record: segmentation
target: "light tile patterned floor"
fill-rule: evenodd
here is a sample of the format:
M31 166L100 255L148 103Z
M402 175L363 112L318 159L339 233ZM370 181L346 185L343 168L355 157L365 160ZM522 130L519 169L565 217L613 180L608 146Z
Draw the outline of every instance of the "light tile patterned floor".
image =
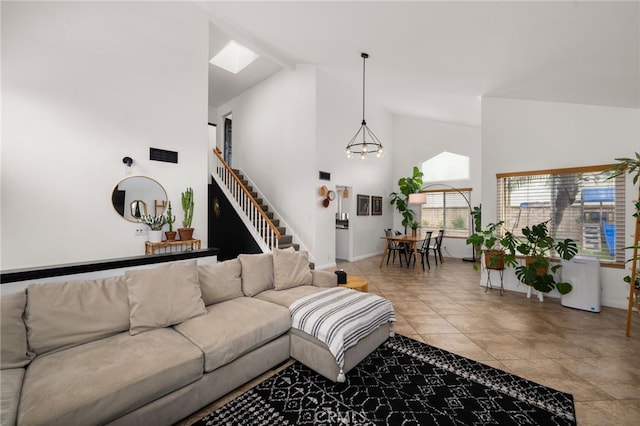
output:
M337 265L349 274L365 277L369 282L369 292L382 295L393 302L397 317L396 332L574 395L578 425L640 425L640 314L634 314L631 338L625 338L626 311L612 308L603 308L601 313L594 313L562 307L558 299L546 298L542 304L534 298L528 300L523 293L507 292L502 296L495 290L484 293L484 288L479 283L479 273L473 270L472 265L457 259L445 259L445 263L426 271L400 268L399 264L379 267L379 257L374 257L355 262L341 262ZM252 386L248 384L203 411L210 410ZM186 425L199 418L198 413L180 424ZM267 373L259 381L271 375Z

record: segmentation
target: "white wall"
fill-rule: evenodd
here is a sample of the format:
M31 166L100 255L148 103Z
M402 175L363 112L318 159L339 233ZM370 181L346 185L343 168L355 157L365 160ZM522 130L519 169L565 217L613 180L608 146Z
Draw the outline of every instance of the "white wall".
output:
M482 191L483 223L488 223L496 220L496 173L585 166L615 163L617 157L630 157L640 150L640 110L634 109L490 98L482 98ZM600 268L603 286L602 305L627 308L628 285L621 280L628 271L611 268ZM637 198L637 190L628 178L627 191L628 208L626 225L627 245L631 245L634 222L632 216L633 210L631 201ZM517 280L513 274L505 273L505 287L516 290ZM526 291L521 285L517 290Z
M270 203L295 232L309 251L313 260L316 253L315 244L316 182L315 160L316 104L316 66L298 65L295 71L283 70L242 94L230 102L218 108L217 123L223 123L222 117L233 112L233 167L242 169L258 187ZM218 125L218 146L223 149L223 125Z
M394 152L394 142L392 136L392 115L368 100L366 107L366 120L369 127L383 143L384 153L380 158L370 156L363 160L356 156L349 159L345 154L345 147L359 128L362 120L362 90L358 79L354 80L353 85L346 87L325 70L319 68L318 75L317 146L316 144L317 170L331 172L331 182L316 180L316 186L325 185L335 190L336 185L349 187L349 197L343 200L343 211L350 213L349 231L342 231L348 233L349 251L348 260L352 261L380 254L384 249L384 229L391 226L392 214L388 199L392 186L392 165ZM316 197L318 244L323 246L327 255L326 261L335 259L335 214L338 208L337 201L332 202L330 207L325 209L320 204L321 198ZM357 194L383 197L382 215L357 216L356 211Z
M442 183L456 187L473 187L470 202L473 207L480 204L482 195L481 176L481 144L480 139L481 131L478 127L411 117L393 116L393 137L395 154L393 158L393 187L391 191L399 191L397 183L400 178L410 176L414 166L420 167L423 162L444 151L469 156L470 179L466 181L446 181ZM472 251L463 238L447 238L446 233L443 245L446 249L444 255L459 258L472 256ZM394 207L394 229L403 231L401 223L402 217ZM424 186L435 184L431 189L447 188L443 186L438 186L433 182L424 181Z
M243 169L298 236L318 269L333 267L335 263L335 214L337 210L337 200L325 209L318 191L323 184L334 191L337 184L351 187L351 196L343 201L344 208L351 213L349 234L350 248L350 260L381 254L384 247L381 237L384 228L390 225L390 212L385 203L382 216L356 216L355 205L356 194L378 195L386 197L391 189L391 145L384 142L391 139L391 115L373 106L368 109L368 116L377 135L382 139L387 151L382 159L373 158L366 160L348 159L343 155L345 145L358 128L361 118L360 94L353 88L342 87L326 72L311 65L298 65L295 71L284 70L273 76L217 109L217 122L222 124L222 117L233 112L233 167ZM319 180L319 171L331 172L331 182ZM222 149L222 126L218 126L218 145Z
M144 253L144 238L134 236L135 224L126 221L116 214L111 204L111 192L117 182L125 176L122 158L127 155L134 159L134 173L154 178L164 186L181 221L180 194L187 186L193 186L196 206L194 217L195 237L202 239L206 248L207 204L207 106L208 22L196 5L184 2L2 2L2 212L2 270L8 269L139 255ZM149 161L149 147L179 151L179 165Z

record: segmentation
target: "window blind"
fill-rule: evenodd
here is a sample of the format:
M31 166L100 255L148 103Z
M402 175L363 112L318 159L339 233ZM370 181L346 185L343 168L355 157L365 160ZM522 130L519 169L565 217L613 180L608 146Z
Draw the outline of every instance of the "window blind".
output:
M446 237L454 237L467 238L470 234L470 208L467 200L470 199L470 189L463 188L458 191L453 189L441 190L433 190L425 191L427 196L426 204L422 205L422 210L421 225L424 230L430 230L435 231L444 228Z
M556 239L571 238L577 242L580 254L598 257L602 262L617 263L624 263L625 189L625 181L624 176L609 179L612 173L606 172L610 165L505 174L497 175L497 208L498 220L505 221L505 228L511 231L517 236L522 236L521 229L548 220L550 235Z

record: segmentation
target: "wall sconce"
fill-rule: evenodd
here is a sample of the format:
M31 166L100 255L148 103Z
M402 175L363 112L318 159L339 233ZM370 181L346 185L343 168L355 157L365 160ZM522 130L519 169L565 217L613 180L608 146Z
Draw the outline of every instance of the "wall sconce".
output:
M127 156L125 156L124 158L123 156L122 162L125 166L125 173L130 174L132 170L133 159L131 157Z

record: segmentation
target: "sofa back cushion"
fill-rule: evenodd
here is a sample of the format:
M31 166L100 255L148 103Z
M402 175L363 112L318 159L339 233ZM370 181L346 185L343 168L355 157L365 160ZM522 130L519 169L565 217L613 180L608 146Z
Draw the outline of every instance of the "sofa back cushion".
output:
M307 252L303 252L292 250L283 250L275 249L273 252L274 286L274 290L282 290L303 285L312 285L313 278L309 264Z
M242 272L241 264L238 259L233 259L211 265L201 265L197 267L198 271L198 277L202 294L202 298L206 306L243 296L242 287L241 270Z
M77 345L126 331L129 327L129 309L126 282L123 276L103 279L86 280L47 284L30 284L27 289L27 303L25 317L28 333L29 346L38 355L64 347Z
M180 262L175 262L150 269L126 271L125 275L127 284L129 300L129 310L130 334L134 335L157 328L170 326L207 313L201 294L197 268L195 260Z
M242 266L242 290L245 296L254 296L262 292L273 288L273 258L272 253L264 253L262 254L242 254L237 257Z
M27 333L23 317L26 305L26 294L24 290L20 292L4 295L0 299L0 360L2 369L17 368L27 365L36 354L29 351L27 343Z

